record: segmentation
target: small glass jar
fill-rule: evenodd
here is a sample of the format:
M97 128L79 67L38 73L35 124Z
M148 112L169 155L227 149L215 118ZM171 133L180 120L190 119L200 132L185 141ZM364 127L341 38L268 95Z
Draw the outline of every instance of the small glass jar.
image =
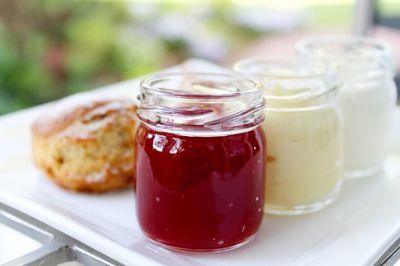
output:
M267 136L268 145L266 187L265 192L265 211L272 214L287 215L302 214L319 210L333 201L336 197L340 189L342 170L342 133L341 120L336 107L336 90L339 84L335 67L327 62L316 62L311 60L289 59L278 59L274 60L246 60L238 62L233 69L260 82L267 103L265 120L263 126Z
M201 252L214 252L233 249L247 243L259 228L263 217L265 137L261 125L264 119L264 101L258 85L253 81L227 74L187 73L157 74L144 79L141 84L140 103L138 115L141 121L136 134L136 196L138 220L145 235L152 241L162 246L173 249Z
M365 177L375 175L382 171L384 162L388 152L388 146L390 142L395 113L396 99L396 87L393 80L393 65L389 48L381 42L368 38L350 37L315 37L306 39L297 44L297 49L300 55L335 60L341 69L341 74L344 83L339 91L338 100L344 123L344 176L350 178Z

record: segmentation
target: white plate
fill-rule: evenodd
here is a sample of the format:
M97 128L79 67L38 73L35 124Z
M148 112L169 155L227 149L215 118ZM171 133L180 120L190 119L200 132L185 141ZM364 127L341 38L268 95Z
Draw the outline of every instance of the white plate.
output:
M394 152L388 159L386 165L386 175L367 179L353 180L346 180L343 185L343 190L338 200L323 211L317 213L293 217L276 217L265 215L260 231L249 245L234 251L219 254L199 255L177 253L163 249L148 242L140 231L136 218L134 193L130 191L100 195L79 194L66 191L53 184L33 166L30 156L30 124L47 106L42 106L0 117L0 201L24 212L83 242L118 261L127 265L216 265L220 266L253 265L371 265L400 234L400 130L397 130L398 139L393 147ZM138 90L138 79L107 87L93 93L129 97L135 97ZM177 69L209 71L215 70L216 66L203 61L192 60ZM400 109L396 120L400 127Z

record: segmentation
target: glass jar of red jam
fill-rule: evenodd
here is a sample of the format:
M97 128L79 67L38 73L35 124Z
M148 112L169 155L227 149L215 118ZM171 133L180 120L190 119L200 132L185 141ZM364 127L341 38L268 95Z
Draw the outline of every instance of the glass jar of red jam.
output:
M264 100L256 82L229 74L183 73L170 73L151 76L142 81L138 114L141 121L136 134L136 198L138 221L144 233L152 242L171 249L202 252L213 252L233 249L247 243L257 231L261 223L263 216L265 158L266 152L265 136L260 126L264 119Z

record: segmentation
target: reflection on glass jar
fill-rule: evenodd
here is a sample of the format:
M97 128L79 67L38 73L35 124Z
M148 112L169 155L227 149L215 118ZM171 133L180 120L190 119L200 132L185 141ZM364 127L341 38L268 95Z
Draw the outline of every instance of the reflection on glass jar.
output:
M183 74L159 74L146 79L141 83L140 106L138 112L141 123L136 134L137 154L136 158L137 179L136 198L139 223L145 235L153 242L172 249L206 252L229 250L247 243L256 232L261 224L263 213L265 162L265 137L261 125L264 118L264 100L256 82L223 74L181 73Z
M336 105L336 89L339 84L334 66L326 62L318 62L295 59L279 59L275 60L246 60L239 62L235 65L235 70L260 82L267 102L266 117L263 126L266 133L268 146L266 187L265 192L265 211L274 214L300 214L319 210L334 200L340 189L342 169L342 128Z
M373 175L381 172L387 153L390 141L395 112L396 94L396 89L393 79L393 67L390 50L387 46L373 39L357 37L315 37L301 41L297 46L298 52L302 55L335 60L339 65L344 82L339 92L339 107L343 115L344 129L344 173L346 177L364 177Z

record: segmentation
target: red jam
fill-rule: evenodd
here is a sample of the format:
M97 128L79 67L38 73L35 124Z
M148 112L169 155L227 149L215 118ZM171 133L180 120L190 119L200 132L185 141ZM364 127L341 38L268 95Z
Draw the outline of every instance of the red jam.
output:
M259 227L263 217L265 156L265 139L261 127L248 132L232 135L217 137L194 137L177 135L158 131L149 128L142 123L137 132L137 158L136 162L137 188L136 192L138 219L141 227L146 236L155 241L170 247L187 250L204 251L227 249L232 246L238 245L253 236Z

